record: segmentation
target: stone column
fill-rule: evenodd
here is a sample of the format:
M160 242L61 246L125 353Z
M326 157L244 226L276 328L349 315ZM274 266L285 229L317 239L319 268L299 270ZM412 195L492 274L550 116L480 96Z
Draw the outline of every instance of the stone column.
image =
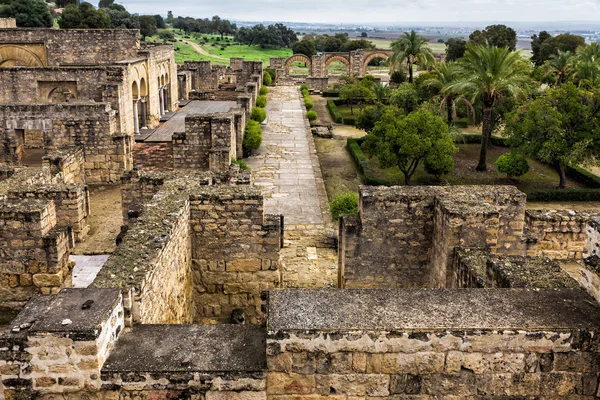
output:
M138 108L138 104L137 106L138 100L134 100L133 103L134 124L134 134L139 134L139 125Z
M165 113L164 106L163 93L163 89L161 88L159 88L159 110L160 116L163 116Z
M141 128L143 129L147 129L147 103L145 98L144 97L141 101L141 117L142 115Z
M183 76L179 76L178 78L179 84L179 101L183 101L185 100L184 93L184 78Z
M169 111L169 105L168 92L167 87L164 87L163 90L163 95L164 107L165 113Z

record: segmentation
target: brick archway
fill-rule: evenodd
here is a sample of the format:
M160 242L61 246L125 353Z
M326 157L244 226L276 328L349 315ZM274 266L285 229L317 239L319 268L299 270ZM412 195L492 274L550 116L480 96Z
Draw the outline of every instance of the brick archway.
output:
M44 66L43 62L36 54L22 46L14 45L7 45L3 46L0 46L0 67L25 66L31 67Z
M346 74L349 75L350 73L350 61L346 58L342 56L336 55L335 55L326 59L324 66L324 71L328 76L328 70L329 66L332 62L337 61L342 62L346 67Z
M285 73L289 75L289 69L291 65L295 62L301 62L306 63L310 72L312 65L311 61L308 56L301 54L295 54L288 58L285 64Z
M382 52L378 52L371 54L365 58L363 64L361 68L361 75L365 76L367 69L367 67L370 61L377 58L382 58L386 60L389 59L389 55Z

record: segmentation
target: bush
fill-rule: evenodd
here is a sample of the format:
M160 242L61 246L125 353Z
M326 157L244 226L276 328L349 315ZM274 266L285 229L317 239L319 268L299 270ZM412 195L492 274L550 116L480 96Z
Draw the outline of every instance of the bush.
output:
M263 85L263 87L262 85L259 91L259 93L261 96L265 96L268 92L268 88L267 87Z
M339 97L340 93L339 91L322 91L322 96L325 97Z
M426 172L437 177L438 178L453 171L454 169L454 161L451 155L446 155L442 157L427 157L424 161L424 168Z
M343 123L343 118L337 107L333 101L328 99L327 103L327 107L329 111L334 122L339 123Z
M501 155L496 161L496 167L499 172L507 174L508 178L523 176L529 169L529 165L527 161L526 157L521 154L509 152Z
M307 112L307 117L309 121L314 121L318 119L318 116L316 112L311 110Z
M272 83L273 78L271 76L266 70L263 74L263 84L267 86L270 86Z
M251 112L250 117L250 119L259 123L263 122L266 118L266 111L262 108L258 107L254 107Z
M527 201L532 201L547 202L554 201L558 202L569 201L600 201L600 189L548 189L546 190L538 190L527 192Z
M398 70L399 71L394 71L390 77L390 81L391 83L400 84L406 82L407 80L406 74L402 71Z
M334 220L338 220L341 215L348 214L358 214L358 194L354 192L348 192L339 196L333 201L329 205L331 215Z
M267 104L267 100L266 96L262 95L260 96L258 96L256 100L256 106L261 108L265 108Z
M572 167L567 165L566 171L566 175L571 178L592 188L600 188L600 178L594 174L582 168L576 166Z
M469 123L467 119L466 118L462 118L455 121L454 124L457 128L467 128L469 127Z
M309 97L305 97L304 99L304 103L307 110L313 109L314 105L312 101Z
M259 123L254 120L249 120L246 126L243 142L243 147L247 150L254 149L254 150L259 148L262 142L262 129Z
M231 160L231 164L234 165L238 165L241 170L249 170L249 168L245 162L241 160L236 160L238 159L234 158Z
M305 97L309 96L309 92L308 89L301 89L301 93L303 97Z
M308 92L309 90L309 88L307 84L302 84L300 85L300 89L303 93L304 91Z
M350 117L350 116L343 118L343 124L352 126L356 126L356 122L357 118L354 116Z

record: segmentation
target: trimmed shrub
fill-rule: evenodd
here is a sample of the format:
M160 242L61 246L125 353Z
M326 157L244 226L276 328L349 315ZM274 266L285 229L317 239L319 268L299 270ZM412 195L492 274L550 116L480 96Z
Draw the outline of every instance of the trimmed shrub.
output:
M267 100L266 96L262 95L260 96L258 96L256 100L256 106L261 108L265 108L267 104Z
M582 168L576 166L572 167L567 165L566 172L567 176L592 188L600 188L600 178L594 174Z
M451 155L446 155L442 157L429 157L425 158L424 163L424 168L426 172L439 178L443 175L450 173L454 170L454 161Z
M254 120L250 120L247 124L245 131L243 142L243 148L247 150L251 150L251 149L255 150L259 148L262 142L262 129L259 123Z
M526 157L520 154L509 152L501 155L496 161L496 167L499 172L507 174L508 178L523 176L529 169L529 165L527 161Z
M269 75L271 79L269 84L268 85L265 81L265 76L263 73L263 83L268 86L269 86L274 83L277 77L277 74L275 70L271 69L265 69L265 71L263 71Z
M322 91L322 96L325 97L339 97L340 93L339 91Z
M301 92L302 96L306 98L308 95L309 97L309 91L306 89L302 89Z
M249 168L245 162L241 160L236 160L238 159L234 158L231 160L231 164L234 165L238 165L241 170L249 170Z
M264 85L260 87L259 93L261 96L265 96L268 92L268 88Z
M568 201L600 201L600 189L548 189L546 190L538 190L527 192L527 201L533 201L546 202L555 201L559 202Z
M300 89L303 93L306 90L307 93L309 90L309 88L307 84L302 84L300 85Z
M337 107L333 101L328 99L327 103L327 107L329 111L334 122L339 123L343 123L343 118Z
M263 74L263 84L267 86L270 86L272 83L273 78L272 77L270 73L267 72L269 71L265 71Z
M258 107L254 107L251 112L250 117L250 119L259 123L263 122L266 118L266 111L262 108Z
M466 118L462 118L455 121L454 124L457 128L467 128L469 127L469 123L467 119Z
M358 214L358 193L352 192L348 192L339 196L329 204L330 211L331 215L334 220L339 220L340 215L349 214Z
M314 121L318 119L318 116L316 112L312 110L307 112L307 119L310 121Z
M309 97L305 97L304 99L304 103L307 110L313 109L314 105L312 101Z
M343 124L346 125L355 126L356 124L356 117L344 117L343 120Z

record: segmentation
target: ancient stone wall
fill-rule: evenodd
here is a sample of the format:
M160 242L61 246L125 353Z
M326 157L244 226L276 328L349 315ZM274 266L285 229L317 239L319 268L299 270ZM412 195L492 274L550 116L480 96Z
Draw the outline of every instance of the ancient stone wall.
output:
M14 18L0 18L0 29L11 28L16 28L16 19Z
M85 159L82 147L77 147L71 146L69 147L62 147L47 153L43 158L43 166L49 168L52 175L59 177L59 180L66 184L86 184L84 165Z
M1 373L0 392L10 398L42 398L48 394L72 393L83 391L97 391L101 389L100 369L124 327L122 301L119 292L115 290L93 290L71 289L62 291L54 296L43 296L34 298L18 316L10 330L0 336L0 369Z
M47 65L85 65L108 64L116 61L136 58L138 52L140 48L139 30L133 30L117 29L113 30L91 29L0 29L0 45L7 44L39 43L45 45L47 56Z
M553 259L559 259L563 260L572 259L582 259L586 242L588 221L590 221L599 215L597 210L582 210L578 211L564 210L527 210L525 217L525 223L529 231L537 240L533 241L528 245L527 254L533 256L540 255L547 256Z
M267 329L267 395L269 399L298 398L371 398L401 399L405 398L436 399L444 397L465 399L488 398L567 398L571 396L590 400L598 395L598 370L597 323L585 315L588 306L598 313L598 305L587 301L588 297L577 289L531 291L514 289L485 290L481 289L436 290L367 290L271 291L269 299L269 317ZM561 311L567 297L572 303ZM555 328L569 325L570 329Z
M195 322L207 323L212 322L227 323L231 321L232 312L237 309L243 310L248 322L254 324L262 322L264 311L261 307L261 292L280 286L281 277L279 270L279 250L282 244L282 229L281 216L264 215L264 199L260 188L250 187L208 187L193 193L191 197L191 216L194 301L197 307Z
M349 216L341 218L339 237L339 285L346 288L359 287L444 287L451 275L453 251L455 246L489 246L501 254L525 254L525 243L521 240L522 232L525 195L512 187L478 187L474 186L452 187L398 187L386 188L361 186L359 193L359 217Z
M125 300L126 320L128 324L137 323L191 323L194 313L194 306L191 296L191 245L189 227L189 200L184 193L189 183L184 181L171 181L161 187L160 191L143 207L149 211L144 211L124 237L121 243L100 271L90 287L103 288L118 288L123 291Z
M235 116L231 113L214 113L212 114L188 114L185 118L185 132L173 134L173 156L175 169L181 169L196 168L203 171L223 172L228 170L232 159L237 157L237 140L238 136L237 129L239 125L235 123Z
M133 144L133 136L120 134L116 130L116 112L107 104L84 103L67 105L63 104L0 106L0 123L6 128L2 133L2 143L5 149L5 162L16 163L20 162L19 149L24 142L18 132L29 130L41 130L44 134L44 146L47 151L52 151L65 146L80 146L84 149L85 159L84 167L86 174L86 181L90 183L113 182L118 181L124 171L131 168L133 163L131 148Z
M68 229L61 229L57 227L57 220L54 202L43 199L19 199L18 201L6 200L0 204L0 243L2 243L2 256L0 260L0 290L2 294L2 306L19 308L35 293L56 293L61 287L70 285L70 264L68 258L70 249L74 243L72 232Z

